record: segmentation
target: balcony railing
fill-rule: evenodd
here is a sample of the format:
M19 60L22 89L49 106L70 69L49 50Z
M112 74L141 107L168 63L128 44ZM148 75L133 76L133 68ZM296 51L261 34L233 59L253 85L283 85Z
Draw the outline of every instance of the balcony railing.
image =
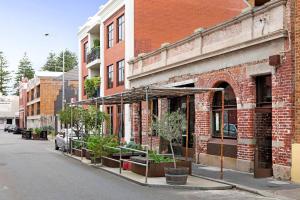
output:
M88 64L98 59L100 59L100 47L95 47L94 49L93 47L87 56L87 64Z

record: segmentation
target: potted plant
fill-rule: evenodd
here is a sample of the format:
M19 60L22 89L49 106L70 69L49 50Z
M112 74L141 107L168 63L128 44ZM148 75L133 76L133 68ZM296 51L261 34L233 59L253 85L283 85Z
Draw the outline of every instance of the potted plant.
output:
M39 128L35 128L32 135L32 139L35 140L39 140L40 138L41 129Z
M186 184L189 172L189 168L187 167L177 167L176 162L173 146L174 143L178 142L179 138L180 138L182 133L182 129L185 125L185 120L182 114L178 111L177 112L167 113L160 118L160 119L156 116L155 115L156 120L154 121L152 125L152 129L156 131L158 134L160 136L169 142L172 155L173 159L173 167L166 167L164 168L165 172L165 175L167 184L176 185L182 185Z

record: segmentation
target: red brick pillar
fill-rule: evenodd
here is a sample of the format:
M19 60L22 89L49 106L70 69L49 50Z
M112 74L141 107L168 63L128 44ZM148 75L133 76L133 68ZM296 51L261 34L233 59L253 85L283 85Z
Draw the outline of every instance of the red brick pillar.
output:
M135 143L139 144L140 143L140 139L141 139L139 135L139 124L141 119L139 117L139 104L137 103L135 103L131 105L132 107L132 119L131 121L132 125L133 135Z
M205 163L207 162L205 161L206 157L205 155L207 152L207 143L210 137L211 137L210 132L210 106L208 101L207 101L209 94L199 94L195 95L195 152L196 162Z

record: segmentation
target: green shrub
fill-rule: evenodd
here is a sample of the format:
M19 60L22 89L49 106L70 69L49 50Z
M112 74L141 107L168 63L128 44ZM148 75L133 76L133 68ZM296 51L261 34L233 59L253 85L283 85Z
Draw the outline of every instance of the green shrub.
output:
M37 128L35 128L33 132L33 134L40 134L42 130L43 129Z
M175 161L171 158L163 155L156 154L155 152L150 152L149 154L149 158L155 162L153 163L166 163L173 162Z
M90 135L87 140L87 148L92 151L94 158L98 158L102 156L108 156L113 154L114 153L118 153L119 151L112 149L106 147L118 147L118 141L116 137L114 136L106 136L94 135Z

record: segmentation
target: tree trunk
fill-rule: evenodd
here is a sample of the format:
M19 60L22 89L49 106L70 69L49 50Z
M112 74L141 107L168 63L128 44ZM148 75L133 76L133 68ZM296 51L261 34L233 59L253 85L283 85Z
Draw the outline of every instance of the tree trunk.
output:
M170 146L173 158L174 166L174 168L178 168L176 166L176 162L173 148L172 143L173 142L170 142Z

